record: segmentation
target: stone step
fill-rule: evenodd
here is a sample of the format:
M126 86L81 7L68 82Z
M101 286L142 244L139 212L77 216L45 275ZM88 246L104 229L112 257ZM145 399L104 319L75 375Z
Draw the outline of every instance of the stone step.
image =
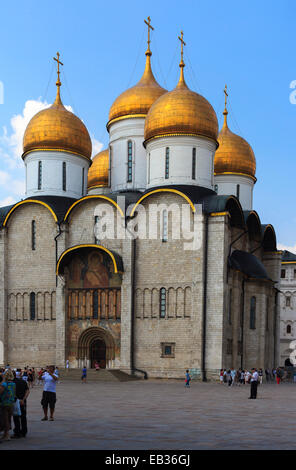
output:
M122 371L118 369L101 369L97 371L94 369L89 369L87 372L87 381L91 382L102 381L118 381L123 382L127 381L140 380L142 377L133 376L129 375ZM82 371L81 369L69 369L68 371L65 369L59 369L59 375L61 380L64 381L70 380L73 381L81 381Z

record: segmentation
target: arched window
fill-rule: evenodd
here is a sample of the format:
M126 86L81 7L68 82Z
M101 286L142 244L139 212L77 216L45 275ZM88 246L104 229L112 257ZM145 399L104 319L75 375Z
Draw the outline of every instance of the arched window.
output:
M239 200L240 194L240 186L241 185L237 184L236 189L236 196Z
M168 240L168 214L167 210L163 210L162 217L163 217L162 232L163 230L162 236L162 240L163 242L167 242Z
M35 250L36 248L36 224L35 220L32 220L31 229L31 242L32 250Z
M250 329L255 329L256 327L256 298L254 295L251 299L250 306Z
M291 334L291 325L287 325L286 330L287 334Z
M62 180L62 183L63 191L66 191L66 162L63 162Z
M132 145L132 141L128 141L128 157L127 164L128 162L127 177L127 182L132 182L132 166L133 158Z
M98 319L98 292L96 289L93 294L93 319Z
M41 190L42 186L42 163L40 160L38 163L38 190Z
M166 290L165 288L161 288L160 291L160 318L165 318L166 314Z
M292 297L288 296L286 298L286 306L289 307L291 306L291 298Z
M165 179L168 179L169 177L169 149L167 146L166 150L165 159Z
M35 320L35 313L36 305L35 298L35 294L36 293L32 292L30 294L30 320Z
M196 178L196 148L193 148L192 151L192 179L195 180Z
M214 190L217 194L218 192L218 185L216 184L215 183Z

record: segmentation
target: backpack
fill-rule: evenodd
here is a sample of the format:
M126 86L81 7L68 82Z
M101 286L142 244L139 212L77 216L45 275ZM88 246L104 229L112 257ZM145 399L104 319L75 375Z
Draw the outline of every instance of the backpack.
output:
M5 382L1 384L5 389L1 396L1 404L2 406L6 406L13 405L15 401L15 394L16 386L14 382ZM5 383L5 387L4 385Z

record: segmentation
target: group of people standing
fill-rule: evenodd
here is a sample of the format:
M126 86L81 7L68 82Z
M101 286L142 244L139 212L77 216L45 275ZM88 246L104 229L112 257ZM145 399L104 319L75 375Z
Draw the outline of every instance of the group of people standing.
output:
M26 437L28 431L27 424L27 401L30 391L34 384L35 378L35 373L34 368L30 369L26 368L24 370L18 369L13 370L8 364L5 369L0 371L0 431L4 432L0 438L0 442ZM38 382L43 383L44 385L41 403L44 414L42 421L54 421L54 414L56 399L56 384L58 380L58 369L53 366L48 366L39 370L38 377ZM12 418L14 423L13 434L10 436L11 424ZM48 419L48 407L50 411L50 416Z

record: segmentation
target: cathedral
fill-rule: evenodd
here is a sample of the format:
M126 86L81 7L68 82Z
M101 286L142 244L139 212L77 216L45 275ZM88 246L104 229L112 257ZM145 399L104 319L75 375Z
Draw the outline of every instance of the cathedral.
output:
M24 133L22 157L26 174L26 194L24 199L10 206L0 208L0 364L42 366L53 364L63 368L68 359L71 368L92 367L98 362L101 368L117 370L141 377L180 378L188 368L193 376L204 381L217 378L220 368L274 367L279 362L279 324L278 287L282 254L277 250L275 230L271 224L263 224L253 205L256 164L254 152L247 141L230 130L227 120L227 87L225 91L224 123L220 131L214 108L204 97L190 89L186 83L183 55L183 32L179 38L181 47L180 76L175 88L169 92L157 83L151 68L150 30L152 26L148 17L148 41L145 70L138 83L121 94L111 105L107 125L110 145L91 159L92 145L87 128L77 116L64 107L61 96L60 61L57 54L57 90L54 104L33 116Z

